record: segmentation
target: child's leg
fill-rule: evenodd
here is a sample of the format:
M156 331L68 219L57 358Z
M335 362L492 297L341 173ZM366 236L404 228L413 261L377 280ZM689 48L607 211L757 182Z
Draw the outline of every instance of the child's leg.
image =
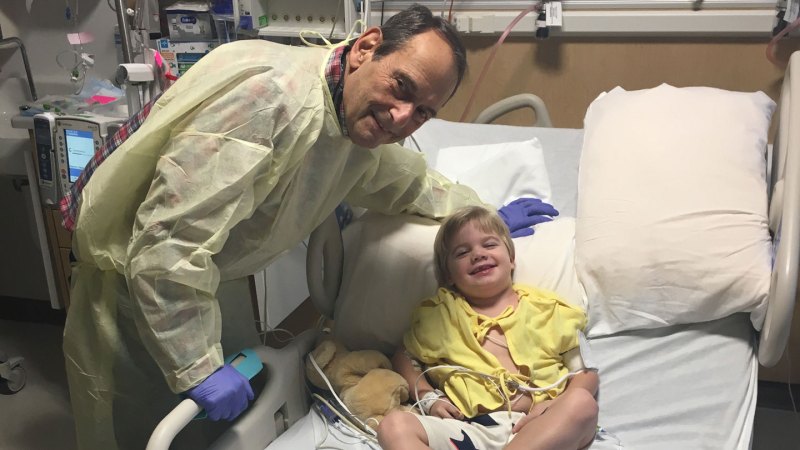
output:
M563 392L548 408L543 414L526 423L516 435L508 446L507 450L530 449L580 449L591 443L595 436L598 416L598 406L590 392L584 389L571 389Z
M408 449L428 449L428 440L426 432L423 426L413 413L398 411L391 411L380 423L377 430L379 444L380 444L383 450Z

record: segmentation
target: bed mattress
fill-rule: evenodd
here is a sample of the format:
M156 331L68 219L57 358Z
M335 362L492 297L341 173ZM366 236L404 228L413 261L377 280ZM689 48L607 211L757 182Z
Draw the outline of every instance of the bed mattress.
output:
M600 408L599 423L607 432L602 439L597 439L590 448L594 450L629 449L746 449L750 447L756 403L758 365L754 351L754 336L747 314L737 314L716 321L624 333L590 340L588 359L598 367L600 375L599 404ZM335 428L327 427L325 419L313 409L269 446L269 450L290 450L320 448L358 449L378 448Z

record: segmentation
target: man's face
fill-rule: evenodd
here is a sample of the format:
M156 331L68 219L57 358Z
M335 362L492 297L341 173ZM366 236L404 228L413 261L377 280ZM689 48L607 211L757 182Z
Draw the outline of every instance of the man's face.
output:
M414 132L426 121L435 116L454 91L457 81L457 73L451 48L445 40L435 31L424 32L411 38L402 48L377 60L374 59L374 51L382 38L378 29L374 28L367 31L354 46L348 57L348 70L345 80L343 97L346 125L351 139L355 144L370 148L383 144L400 141Z

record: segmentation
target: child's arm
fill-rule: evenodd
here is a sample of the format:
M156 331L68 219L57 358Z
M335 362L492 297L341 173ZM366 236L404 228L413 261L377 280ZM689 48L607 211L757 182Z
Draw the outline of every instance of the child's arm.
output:
M597 372L593 370L583 370L570 379L566 388L567 390L570 389L582 388L587 390L594 396L597 392L599 384L599 378Z
M422 373L407 354L402 344L391 359L394 370L406 379L409 385L409 395L416 403L427 394L435 391L434 387L430 385L425 376L420 376ZM462 419L463 415L453 404L446 400L446 397L442 397L442 401L435 401L427 414L443 418L449 418Z

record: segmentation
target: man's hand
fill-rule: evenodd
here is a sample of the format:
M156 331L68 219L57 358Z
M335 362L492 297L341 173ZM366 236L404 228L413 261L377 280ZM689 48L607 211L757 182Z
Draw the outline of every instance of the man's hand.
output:
M198 385L185 393L205 410L209 418L214 421L223 419L230 421L234 419L247 408L249 401L254 399L254 393L247 378L230 365L226 364L208 377Z
M551 221L553 216L557 216L559 213L553 206L538 199L534 198L519 198L502 207L498 210L498 214L503 220L509 229L512 238L531 235L535 232L531 227L539 223Z

